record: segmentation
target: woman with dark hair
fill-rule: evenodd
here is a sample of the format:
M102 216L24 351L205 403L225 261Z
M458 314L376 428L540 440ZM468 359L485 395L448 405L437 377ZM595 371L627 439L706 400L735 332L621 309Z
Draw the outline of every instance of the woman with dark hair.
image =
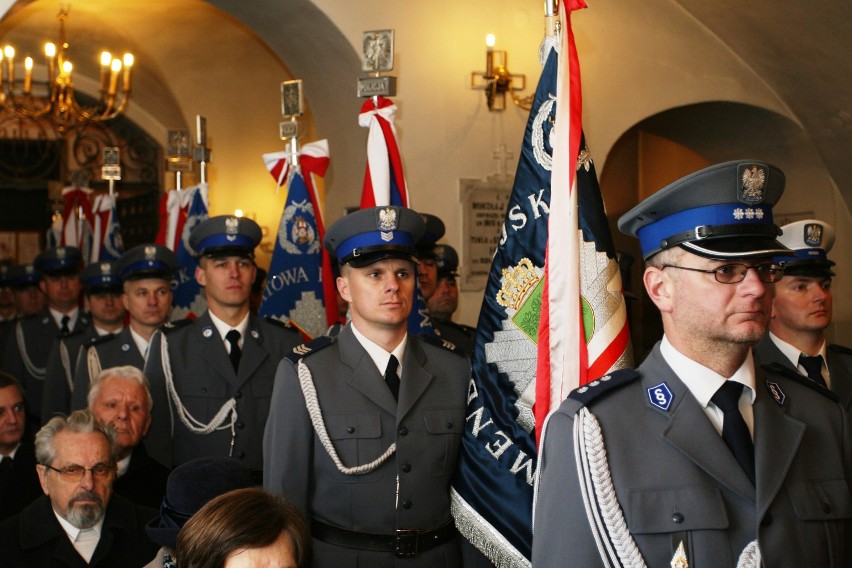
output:
M310 565L310 536L305 519L295 506L279 497L257 488L233 490L211 500L186 522L178 535L176 551L179 568L305 568Z

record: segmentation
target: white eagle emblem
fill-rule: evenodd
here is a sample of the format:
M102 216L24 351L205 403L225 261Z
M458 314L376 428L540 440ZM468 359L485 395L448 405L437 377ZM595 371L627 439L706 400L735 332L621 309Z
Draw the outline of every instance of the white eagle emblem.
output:
M759 203L763 201L765 197L766 171L762 168L755 165L750 167L746 167L742 170L741 179L741 184L739 190L739 200L744 203L753 204Z
M378 212L379 218L379 222L378 227L380 231L386 232L395 230L397 227L397 210L387 207Z
M149 262L153 262L156 258L156 247L150 245L145 247L144 252L145 260Z
M236 240L238 232L239 224L239 219L236 217L229 217L225 219L225 228L226 238L228 241L232 241Z

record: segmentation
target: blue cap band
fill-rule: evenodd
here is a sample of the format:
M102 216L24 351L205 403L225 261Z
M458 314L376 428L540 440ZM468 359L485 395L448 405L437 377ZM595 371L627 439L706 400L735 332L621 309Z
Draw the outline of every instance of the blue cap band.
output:
M784 262L790 264L790 263L811 262L828 262L827 255L824 249L818 248L810 248L808 249L795 249L790 251L790 254L782 256L777 256L773 258L773 262L779 263Z
M243 248L250 252L254 250L256 246L255 240L248 235L241 233L230 235L218 233L208 236L201 240L195 248L199 254L204 254L205 250L216 248Z
M370 247L375 247L383 245L387 245L396 247L403 246L414 247L414 241L412 237L408 232L399 230L388 232L377 231L357 234L341 243L337 248L335 252L339 262L352 255L356 249ZM392 236L389 240L381 237L389 234Z
M160 272L170 274L174 272L168 264L157 260L143 260L145 259L129 264L123 268L120 275L122 280L126 279L130 275L146 272Z
M644 226L637 231L643 256L650 254L661 249L663 241L679 234L694 231L697 227L741 224L745 225L762 224L773 224L771 206L767 205L747 206L741 203L710 205L681 211Z

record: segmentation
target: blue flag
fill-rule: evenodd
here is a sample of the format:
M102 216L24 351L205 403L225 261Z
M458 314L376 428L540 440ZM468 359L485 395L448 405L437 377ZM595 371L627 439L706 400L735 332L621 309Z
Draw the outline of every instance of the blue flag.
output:
M195 278L195 269L199 265L189 244L189 236L193 228L201 222L209 218L206 194L208 189L206 184L199 184L183 191L194 193L186 195L190 203L175 253L180 267L175 288L173 292L173 304L172 319L179 319L185 317L193 317L201 315L207 308L206 301L201 293L201 288Z
M473 373L458 469L453 484L453 513L461 533L499 567L529 566L531 557L533 484L536 465L535 422L532 406L534 401L537 353L536 341L541 303L541 285L547 241L551 177L551 132L555 110L557 53L551 49L540 79L525 132L518 166L499 243L492 264L479 317L472 365Z
M269 269L269 274L263 293L259 314L290 322L311 338L325 334L327 324L322 279L322 247L314 203L301 173L295 172L290 182L284 209L281 218Z

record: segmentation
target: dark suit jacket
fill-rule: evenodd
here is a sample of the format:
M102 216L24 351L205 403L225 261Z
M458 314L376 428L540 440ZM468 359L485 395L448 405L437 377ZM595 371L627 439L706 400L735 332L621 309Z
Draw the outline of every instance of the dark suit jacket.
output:
M396 443L396 453L374 471L360 475L347 475L339 471L314 432L293 360L285 359L278 368L269 419L264 438L264 488L288 498L310 518L355 531L392 534L398 529L430 529L450 519L450 482L456 466L463 428L466 398L471 373L467 358L431 344L418 337L408 337L403 363L399 402L395 401L373 361L355 337L349 323L329 345L307 355L303 360L311 371L328 434L342 461L348 467L366 464L382 455L392 443ZM392 553L357 551L314 540L314 566L396 566L398 561ZM461 566L461 554L457 541L451 541L403 562L405 566L430 567Z
M235 373L222 339L212 322L208 311L198 318L173 329L156 333L152 339L145 371L150 382L154 402L152 427L144 443L153 458L171 468L196 458L212 456L234 457L258 474L262 469L262 439L269 408L276 368L280 360L302 341L296 330L250 316L243 344L239 373ZM164 364L161 353L162 339L167 338L171 372L176 390L182 404L195 419L207 424L228 400L235 399L238 418L232 447L232 433L227 419L223 429L206 434L196 434L189 429L178 416L166 389Z
M15 455L12 467L5 481L0 489L0 519L5 519L19 513L34 500L43 494L35 467L36 463L32 436L25 436Z
M431 321L436 335L451 342L461 351L469 357L473 356L472 355L475 343L475 329L465 325L450 321L444 321L433 319Z
M74 375L74 387L71 396L71 410L87 409L88 403L87 399L89 387L92 379L89 372L88 361L93 351L97 356L101 370L113 367L129 365L140 369L144 368L144 359L132 337L129 327L125 327L121 332L115 335L99 337L85 346L77 363Z
M746 544L757 538L764 566L775 568L836 568L852 566L852 494L850 488L852 453L848 416L838 404L802 381L757 368L756 397L753 405L756 482L753 486L692 394L662 358L658 344L638 370L641 376L591 400L587 406L600 424L616 498L629 530L648 566L669 566L679 541L686 543L689 567L733 567ZM575 453L573 426L582 403L569 397L550 418L545 429L539 461L533 537L533 565L537 567L564 566L602 567L582 498ZM649 399L665 383L672 395L667 411L654 405ZM607 389L605 381L586 389Z
M148 454L142 443L133 449L128 469L125 474L115 479L113 487L113 492L136 504L155 509L159 509L166 491L166 486L169 473L169 469L152 459Z
M54 514L48 496L42 496L18 515L2 522L0 528L0 567L20 568L55 567L83 568L87 566L106 568L131 568L144 565L151 560L159 547L149 540L144 529L144 524L158 513L154 510L135 506L118 495L112 495L107 508L101 537L90 564L86 563L73 546Z
M833 345L827 345L827 362L831 384L831 390L837 394L841 404L848 412L852 412L852 351L844 347ZM797 372L797 366L786 357L767 334L754 349L755 360L759 363L779 363Z
M44 313L19 320L7 338L1 367L19 380L24 388L27 410L33 420L33 425L41 425L42 400L47 360L54 341L59 337L59 328L49 312ZM89 324L88 316L80 311L73 332L80 331ZM25 365L22 353L25 353L32 364L32 369ZM23 344L18 343L18 328L22 330Z
M93 325L54 342L47 360L41 414L45 422L55 415L67 415L71 408L71 390L74 374L82 347L99 336Z

